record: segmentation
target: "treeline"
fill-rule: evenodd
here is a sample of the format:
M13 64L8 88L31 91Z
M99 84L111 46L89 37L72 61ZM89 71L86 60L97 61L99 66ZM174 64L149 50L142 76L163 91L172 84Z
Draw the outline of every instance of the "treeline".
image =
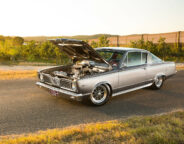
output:
M174 61L183 62L184 60L184 46L182 49L182 46L177 44L169 44L165 42L165 38L161 37L160 38L156 44L151 41L145 41L143 38L137 41L131 41L128 47L144 49L149 51L156 55L164 60L170 60ZM101 36L98 40L98 42L93 41L92 40L91 45L93 48L100 47L106 47L110 46L109 43L108 37L104 36Z
M20 37L6 37L0 36L0 61L10 61L14 62L18 61L37 62L45 62L61 64L68 63L69 61L69 59L64 53L60 52L59 48L58 48L50 42L49 41L41 42L32 41L28 42L24 42L24 39Z
M98 38L103 36L104 35L107 37L113 37L118 35L103 34L96 34L94 35L83 35L69 36L58 36L60 37L56 36L50 36L52 37L46 36L36 36L30 37L32 36L27 37L23 37L25 41L29 41L34 40L38 42L43 42L47 40L48 39L63 38L74 39L83 40L98 39Z
M59 48L54 45L50 42L48 41L42 42L34 41L24 42L24 39L21 37L8 37L0 36L0 63L1 65L1 61L5 61L16 62L20 61L33 62L45 62L49 63L66 64L70 62L70 61L69 57L59 50ZM109 46L109 40L107 40L107 36L102 35L99 39L99 42L97 43L93 42L91 43L92 47L100 47ZM85 41L88 43L88 40Z
M183 48L177 44L169 44L165 42L165 38L161 37L160 38L156 44L151 41L146 41L143 39L141 39L137 41L132 41L129 46L135 48L139 48L147 50L151 52L164 60L169 60L183 62L184 60L184 46Z
M32 41L28 42L24 42L24 39L21 37L8 37L0 36L0 65L2 61L19 62L19 61L30 62L43 62L61 64L66 64L70 62L69 58L63 53L54 45L48 41L42 42ZM178 47L178 45L172 45L168 44L165 42L165 38L160 38L157 44L155 44L151 41L146 41L143 39L136 41L131 42L129 46L130 47L145 49L153 53L163 59L166 60L178 61L183 62L184 60L184 49ZM109 43L108 37L104 35L103 34L100 38L99 36L98 42L93 41L89 44L94 48L99 47L106 47L111 46ZM85 41L88 42L88 40Z
M109 43L111 41L109 41L107 36L106 35L102 35L102 36L98 38L98 42L92 41L90 45L94 48L101 47L109 47L110 46ZM88 41L87 40L87 42L88 42Z

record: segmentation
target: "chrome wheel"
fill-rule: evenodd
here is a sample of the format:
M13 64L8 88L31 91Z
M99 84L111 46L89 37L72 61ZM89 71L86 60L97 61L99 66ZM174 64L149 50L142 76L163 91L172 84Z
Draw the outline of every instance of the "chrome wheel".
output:
M101 86L97 86L93 91L90 97L92 103L98 105L99 105L103 104L106 100L108 96L108 92L107 88L103 85L99 85Z
M161 88L164 82L164 76L157 76L154 78L154 82L151 87L152 89L156 89L157 90Z
M156 87L159 88L161 87L163 82L163 78L161 77L156 77L155 82Z

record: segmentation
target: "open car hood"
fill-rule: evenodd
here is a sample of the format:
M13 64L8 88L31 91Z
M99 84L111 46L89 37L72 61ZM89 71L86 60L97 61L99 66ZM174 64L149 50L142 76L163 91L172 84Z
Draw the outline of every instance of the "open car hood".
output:
M85 42L80 40L70 39L51 39L53 40L48 40L57 46L62 51L67 54L67 55L73 59L78 60L88 60L93 61L100 64L104 64L105 67L107 67L111 68L111 65L105 60L90 46Z

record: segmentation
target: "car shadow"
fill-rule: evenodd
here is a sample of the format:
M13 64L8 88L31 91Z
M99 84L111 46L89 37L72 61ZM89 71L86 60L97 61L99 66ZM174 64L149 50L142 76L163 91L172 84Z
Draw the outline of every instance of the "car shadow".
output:
M150 96L149 92L150 93L151 92L155 94L156 97L157 93L158 92L152 92L152 90L148 89L144 88L146 89L139 90L121 95L111 98L111 100L104 105L100 106L96 106L92 105L88 102L89 103L83 102L79 102L62 98L63 97L58 97L59 100L63 101L69 105L70 105L73 107L77 107L79 110L85 108L86 110L86 112L92 111L99 114L100 112L102 115L106 115L111 118L110 119L126 117L134 115L150 115L158 113L163 111L159 109L163 107L161 106L157 107L154 105L152 105L153 100L151 99L155 96ZM157 97L158 99L160 98L158 97ZM164 111L165 112L167 112L168 111ZM143 98L145 97L146 99ZM89 116L90 118L90 113Z

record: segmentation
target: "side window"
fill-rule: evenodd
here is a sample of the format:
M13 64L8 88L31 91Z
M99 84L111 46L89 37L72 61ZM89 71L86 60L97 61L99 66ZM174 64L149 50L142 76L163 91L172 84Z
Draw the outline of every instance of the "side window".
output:
M157 63L163 62L162 61L162 60L156 56L150 53L148 59L149 63L154 63L152 64Z
M128 55L128 59L127 66L129 67L130 66L134 66L141 65L142 64L141 59L141 52L129 52Z
M147 62L147 53L142 53L142 64L146 64Z

